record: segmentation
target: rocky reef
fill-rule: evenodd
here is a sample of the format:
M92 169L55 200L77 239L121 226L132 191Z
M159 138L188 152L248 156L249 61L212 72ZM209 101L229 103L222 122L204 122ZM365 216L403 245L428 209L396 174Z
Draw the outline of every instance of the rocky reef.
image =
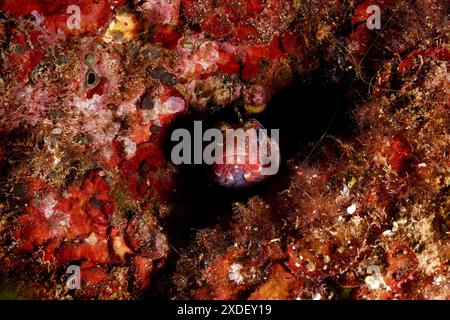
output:
M446 0L335 0L331 1L265 0L92 0L28 1L0 0L0 298L72 299L450 299L450 2ZM211 167L194 165L175 166L170 159L170 133L197 120L211 127L226 122L238 127L255 119L267 128L280 129L280 173L244 190L226 189L210 177ZM381 8L381 28L370 29L367 24L369 5ZM67 285L69 266L79 266L82 284L77 290Z

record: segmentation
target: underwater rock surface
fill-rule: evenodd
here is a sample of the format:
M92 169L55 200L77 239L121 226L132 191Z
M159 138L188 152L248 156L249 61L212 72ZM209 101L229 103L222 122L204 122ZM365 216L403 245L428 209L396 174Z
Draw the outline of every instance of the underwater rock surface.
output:
M450 20L450 3L446 0L303 1L261 0L220 1L198 0L128 1L124 0L0 1L0 295L44 299L450 299ZM168 150L172 130L196 119L212 127L224 121L239 127L255 117L266 128L280 129L281 172L246 191L225 191L206 173L212 168L173 165ZM381 7L382 29L370 29L366 26L368 5ZM67 287L68 267L77 265L81 273L80 290Z

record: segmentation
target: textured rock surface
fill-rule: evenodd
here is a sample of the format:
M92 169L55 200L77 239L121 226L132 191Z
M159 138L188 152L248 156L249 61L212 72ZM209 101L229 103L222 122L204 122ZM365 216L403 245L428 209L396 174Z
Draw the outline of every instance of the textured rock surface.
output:
M273 0L217 1L199 0L129 1L120 0L26 1L0 0L0 280L1 294L42 299L131 299L145 297L216 299L450 299L449 281L450 89L449 4L447 0L396 1L370 1L382 9L383 29L370 31L366 25L368 1L289 1ZM242 197L223 195L223 200L210 204L207 193L199 195L206 215L196 215L195 199L189 198L191 180L208 180L207 175L184 176L167 158L167 142L172 128L181 119L193 117L211 121L227 121L221 116L232 113L235 119L255 117L270 118L274 112L289 132L301 131L301 124L317 121L325 129L317 136L300 139L295 135L282 134L283 171L262 188ZM321 88L321 97L337 90L344 108L331 98L324 103L304 101L268 105L291 88ZM66 286L68 265L79 265L82 273L82 290L69 290ZM81 15L80 28L68 28L68 5L78 5ZM329 112L332 120L347 119L330 133ZM309 121L310 109L318 108L321 116Z

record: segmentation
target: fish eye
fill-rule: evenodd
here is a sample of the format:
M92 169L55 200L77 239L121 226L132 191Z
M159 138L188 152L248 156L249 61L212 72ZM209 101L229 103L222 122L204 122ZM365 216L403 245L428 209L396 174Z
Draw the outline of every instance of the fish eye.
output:
M86 75L86 79L85 82L86 88L92 88L96 86L97 86L98 82L99 82L99 78L97 74L92 70L89 70Z
M263 128L261 124L255 119L248 119L244 125L244 129L246 130L251 129L255 129L255 130Z

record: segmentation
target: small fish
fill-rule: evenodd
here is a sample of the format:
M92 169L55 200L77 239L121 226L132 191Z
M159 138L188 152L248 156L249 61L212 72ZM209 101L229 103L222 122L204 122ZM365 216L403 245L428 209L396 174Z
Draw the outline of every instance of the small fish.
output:
M222 160L215 164L213 167L216 183L223 187L240 189L249 187L263 181L278 172L280 160L280 152L278 142L267 135L267 131L263 127L257 120L251 119L242 126L231 126L227 124L222 124L219 128L224 135L224 140ZM241 134L245 133L243 139L240 144L238 138L227 135L227 131L234 132L235 136L240 132ZM233 137L231 142L230 137Z

